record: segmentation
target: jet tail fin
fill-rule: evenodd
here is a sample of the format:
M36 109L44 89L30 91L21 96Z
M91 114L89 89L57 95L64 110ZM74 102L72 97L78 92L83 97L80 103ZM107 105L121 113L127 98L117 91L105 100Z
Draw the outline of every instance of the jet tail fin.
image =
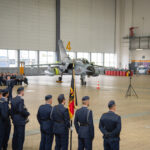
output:
M67 54L63 44L62 40L59 40L58 43L60 55L60 61L63 61L61 62L68 60L70 60L69 56Z

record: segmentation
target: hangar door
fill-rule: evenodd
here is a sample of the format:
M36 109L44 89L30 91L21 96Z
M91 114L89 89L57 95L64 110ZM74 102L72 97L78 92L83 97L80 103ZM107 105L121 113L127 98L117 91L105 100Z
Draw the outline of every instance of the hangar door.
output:
M55 49L55 35L56 17L55 12L56 4L55 0L0 0L0 49L23 49L28 50L26 49L33 50L49 50L54 51Z
M65 46L69 40L71 41L72 49L72 51L89 52L114 52L114 48L115 26L115 0L65 0L61 1L61 39L65 42Z

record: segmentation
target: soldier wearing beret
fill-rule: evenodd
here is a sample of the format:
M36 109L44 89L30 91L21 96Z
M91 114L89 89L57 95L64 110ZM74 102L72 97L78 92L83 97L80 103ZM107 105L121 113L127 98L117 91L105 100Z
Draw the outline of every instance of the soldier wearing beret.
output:
M28 121L28 117L30 114L25 106L23 97L24 95L24 89L25 88L21 87L17 89L17 93L18 95L14 98L12 99L11 106L11 111L12 119L14 126L14 130L12 144L12 149L15 150L22 150L23 148L24 141L25 137L25 126Z
M51 114L53 110L52 105L51 107L52 103L52 95L48 95L46 96L45 97L45 104L40 106L37 114L37 118L40 125L41 136L40 149L41 150L50 150L52 149L53 137L54 137L53 134L53 122L51 118Z
M109 112L103 114L101 118L100 117L99 128L103 135L104 141L104 150L119 150L120 133L121 131L121 117L115 113L116 109L116 107L115 100L114 102L113 100L108 103Z
M53 131L55 135L56 144L55 146L55 150L68 150L68 141L69 135L70 121L68 109L64 107L65 103L66 103L65 99L64 94L60 94L58 97L58 102L59 104L54 107L52 115L52 118L54 122Z
M88 150L92 150L92 142L94 138L94 133L93 116L92 111L88 109L89 104L89 100L90 100L89 96L86 96L82 98L82 104L83 104L82 108L78 109L76 112L74 122L74 126L75 124L76 131L78 135L78 150L84 150L84 149Z

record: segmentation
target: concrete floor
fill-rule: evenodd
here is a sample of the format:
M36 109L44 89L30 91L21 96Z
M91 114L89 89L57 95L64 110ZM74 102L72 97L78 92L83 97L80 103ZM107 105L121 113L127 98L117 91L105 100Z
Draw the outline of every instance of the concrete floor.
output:
M133 79L133 85L136 91L139 96L138 100L134 95L133 97L125 98L125 93L127 89L129 82L129 77L118 77L104 76L100 76L95 78L87 78L87 87L80 86L80 78L76 76L76 82L78 99L79 107L81 106L81 100L82 96L89 95L91 99L91 103L90 107L93 111L94 115L95 135L93 146L94 150L103 150L103 141L102 136L98 128L99 119L102 114L107 111L107 105L108 101L112 99L116 101L117 105L117 113L122 116L122 120L121 145L121 150L150 150L150 89L150 76L135 76ZM69 92L71 76L64 76L64 82L61 84L56 83L57 77L49 77L45 76L39 77L29 77L29 81L30 85L25 88L25 103L27 107L31 114L30 121L27 125L26 130L26 139L24 145L24 150L38 150L40 141L39 125L37 121L36 116L38 108L44 101L44 96L47 94L53 94L53 105L57 104L57 97L59 93L64 93L67 99L69 96ZM77 135L74 129L73 136L73 150L77 150ZM100 81L101 90L96 90L97 81ZM9 146L9 150L11 149L11 140L10 138ZM16 94L16 86L14 92L14 97ZM13 127L12 130L13 133Z

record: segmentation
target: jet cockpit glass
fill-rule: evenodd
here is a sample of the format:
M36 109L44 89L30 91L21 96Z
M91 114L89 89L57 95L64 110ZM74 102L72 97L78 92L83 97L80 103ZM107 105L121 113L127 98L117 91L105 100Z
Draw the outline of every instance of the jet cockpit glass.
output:
M90 64L88 60L86 59L78 59L76 60L78 63L89 64Z

